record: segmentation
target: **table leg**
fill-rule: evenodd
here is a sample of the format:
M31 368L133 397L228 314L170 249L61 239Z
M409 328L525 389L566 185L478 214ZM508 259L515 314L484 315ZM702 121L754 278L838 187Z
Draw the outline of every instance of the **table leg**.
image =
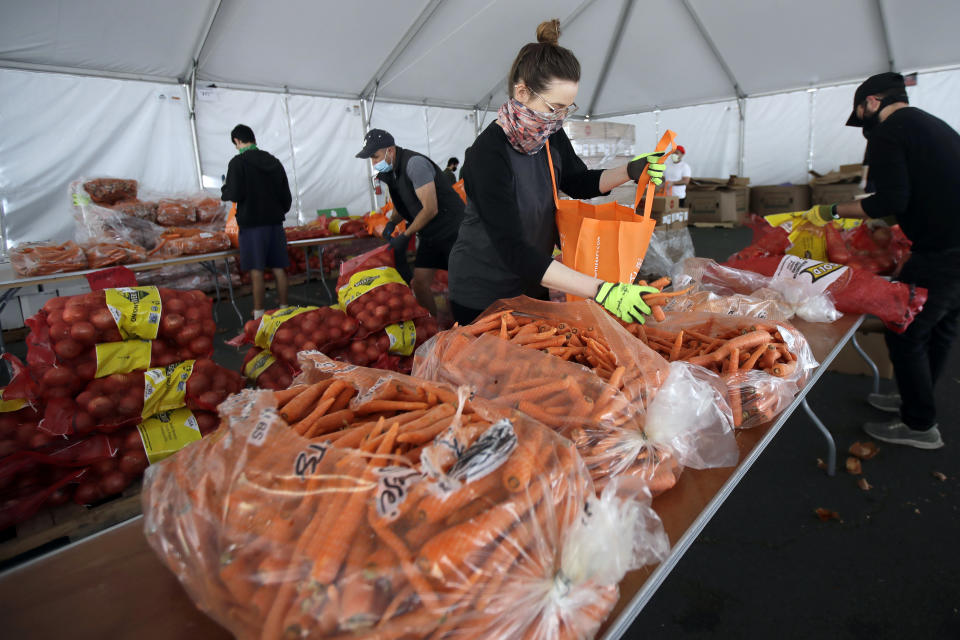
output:
M230 301L239 320L241 328L243 327L244 323L243 316L236 301L234 291L232 287L232 280L230 271L229 258L224 258L225 270L225 274L227 285Z
M879 395L879 381L880 377L878 368L869 356L859 344L855 333L851 338L851 342L858 353L867 364L871 370L873 375L873 391L871 395Z
M306 280L306 284L308 285L311 279L310 255L310 251L311 247L304 247L305 264Z
M810 419L821 432L827 441L828 449L827 474L834 477L836 469L836 446L833 436L824 424L813 411L809 405L805 397L801 403L804 410Z
M320 279L326 293L328 300L332 303L336 302L336 299L331 291L327 282L326 275L324 271L323 263L324 249L323 245L317 245L320 267Z
M0 313L1 315L10 299L14 297L19 291L20 287L13 287L3 291L0 295ZM6 352L5 344L3 337L2 321L0 321L0 355ZM9 364L8 366L8 371L12 376L12 371L9 371Z

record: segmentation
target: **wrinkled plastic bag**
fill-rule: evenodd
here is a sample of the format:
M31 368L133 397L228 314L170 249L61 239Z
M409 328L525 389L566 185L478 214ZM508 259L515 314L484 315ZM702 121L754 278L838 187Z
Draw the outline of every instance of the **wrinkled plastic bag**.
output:
M46 242L21 243L10 250L10 262L17 274L25 277L45 275L83 270L88 268L87 258L80 246L70 240L61 244Z
M323 638L377 631L385 637L523 637L548 639L592 636L615 604L622 571L662 559L668 546L649 504L620 501L612 492L596 499L588 476L572 445L521 414L508 415L477 400L460 406L457 420L448 432L426 447L423 456L447 461L436 478L405 456L332 446L298 436L278 415L272 393L247 391L221 405L228 426L148 470L144 491L145 532L150 545L177 576L197 605L239 638ZM341 380L374 379L377 373L311 354L303 360L304 376L322 371ZM502 475L510 466L536 460L538 471L518 490L508 490ZM596 538L608 540L608 557L597 563ZM376 395L372 386L354 400L356 409ZM455 475L460 483L451 487L443 481Z
M648 333L661 330L675 333L679 331L696 332L711 338L728 339L758 330L764 330L773 335L778 333L792 359L781 353L767 364L761 357L750 371L726 372L725 366L719 366L718 374L727 387L727 402L734 417L733 424L739 428L748 428L767 423L788 407L813 370L819 366L806 339L801 332L787 322L757 322L756 318L704 313L669 313L665 321L651 324L644 330Z
M690 232L687 227L676 229L666 229L656 228L652 237L639 272L642 278L652 281L661 276L669 275L676 264L696 255Z

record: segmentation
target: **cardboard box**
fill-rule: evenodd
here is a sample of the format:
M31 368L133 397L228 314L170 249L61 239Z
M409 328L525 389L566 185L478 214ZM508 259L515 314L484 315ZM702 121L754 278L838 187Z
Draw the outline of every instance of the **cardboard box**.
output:
M865 333L859 330L856 335L859 344L870 357L877 366L881 378L889 379L893 378L893 368L882 333ZM846 374L872 376L872 371L867 364L855 349L852 344L848 342L830 365L827 370Z
M749 177L742 177L734 175L730 175L728 182L728 187L745 187L749 186L750 181Z
M712 222L739 223L746 216L749 197L749 189L723 190L692 190L688 187L685 204L689 211L689 223Z
M830 204L849 201L853 200L858 197L866 194L860 187L859 183L848 183L846 184L836 184L818 185L812 186L811 193L811 198L812 204Z
M772 214L808 210L811 205L810 201L811 197L809 185L787 185L785 186L760 186L751 188L750 203L750 211L761 216Z
M651 215L657 222L656 228L673 231L684 228L688 226L689 218L689 214L688 210L676 210L678 211L656 213Z
M651 210L653 214L659 214L673 212L680 209L679 198L671 195L672 196L654 196Z
M852 164L850 165L841 165L838 170L832 171L826 174L821 174L811 170L810 173L814 176L810 181L811 186L818 185L849 183L860 183L863 176L864 167L860 164Z

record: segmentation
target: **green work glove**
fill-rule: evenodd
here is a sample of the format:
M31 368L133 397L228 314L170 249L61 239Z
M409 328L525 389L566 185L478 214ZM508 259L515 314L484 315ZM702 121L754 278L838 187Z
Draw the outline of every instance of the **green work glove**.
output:
M642 298L644 294L659 293L659 290L653 287L630 284L604 282L600 286L594 299L610 313L624 321L645 324L645 316L651 314L651 309Z
M830 205L816 205L805 213L803 219L817 226L823 226L837 219L836 210L836 204Z
M651 181L658 186L662 184L665 165L660 161L665 152L653 152L635 156L627 165L628 176L636 183L646 169Z

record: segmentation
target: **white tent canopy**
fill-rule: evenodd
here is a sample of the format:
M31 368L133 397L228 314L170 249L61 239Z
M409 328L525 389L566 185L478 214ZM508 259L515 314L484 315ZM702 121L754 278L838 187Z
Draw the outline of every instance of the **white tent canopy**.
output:
M853 83L883 70L921 71L919 85L910 89L912 101L958 127L960 90L960 54L951 30L960 20L960 3L949 0L811 0L801 3L778 0L524 0L430 0L345 2L224 0L35 0L28 2L5 1L0 16L0 199L5 244L71 235L65 185L81 175L104 174L135 177L156 191L197 190L198 171L216 185L232 152L227 133L239 121L253 126L261 146L283 160L296 198L291 222L308 218L316 207L346 206L355 213L371 207L368 166L352 157L365 128L375 125L392 131L400 144L426 153L442 165L451 154L459 157L504 98L506 74L518 47L532 40L537 23L556 16L562 20L561 44L575 51L583 67L577 117L610 118L637 125L637 144L646 150L666 127L677 130L698 176L743 172L756 184L804 180L810 167L821 171L862 158L863 143L858 131L841 126L852 103Z

